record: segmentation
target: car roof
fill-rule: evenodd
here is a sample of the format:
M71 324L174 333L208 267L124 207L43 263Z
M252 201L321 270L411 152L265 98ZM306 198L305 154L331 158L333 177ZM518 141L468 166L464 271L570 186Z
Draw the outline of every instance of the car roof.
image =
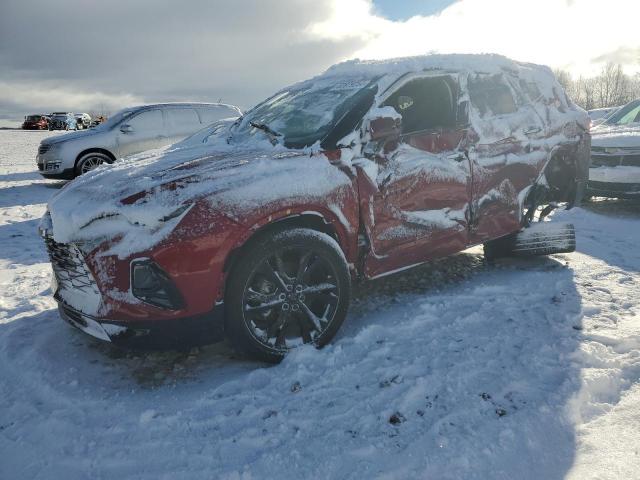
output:
M433 70L437 71L458 72L497 73L504 71L510 71L516 73L523 69L543 70L550 71L546 66L512 60L504 56L496 54L433 54L419 56L395 58L380 60L349 60L329 67L321 76L362 75L370 77L394 73L399 74Z
M223 107L235 111L240 115L241 113L240 109L233 105L222 103L189 102L167 102L165 103L149 104L130 107L122 109L131 112L136 112L144 110L162 108L182 107L183 108L200 108L207 107L218 108Z

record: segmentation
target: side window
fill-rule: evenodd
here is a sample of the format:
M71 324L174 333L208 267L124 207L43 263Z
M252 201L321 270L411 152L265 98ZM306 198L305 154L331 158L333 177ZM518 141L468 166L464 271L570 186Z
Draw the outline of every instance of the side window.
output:
M148 110L150 111L145 111L124 122L132 127L134 133L162 132L163 128L162 112L159 110Z
M199 118L195 110L191 108L170 108L165 111L166 112L168 128L170 132L179 132L179 133L195 131L201 127Z
M433 77L413 80L402 86L387 99L382 106L392 106L402 117L402 133L406 134L445 128L454 128L456 123L456 95L453 84L448 77Z
M210 108L202 108L198 109L202 125L209 125L220 120L227 118L237 117L239 114L235 113L230 109L226 107L212 107Z
M619 125L624 125L637 122L640 120L640 105L639 105L635 108L634 108L624 115L617 123Z
M475 106L482 116L491 115L499 115L510 114L516 112L517 107L510 89L500 74L491 76L479 75L469 77L469 91L471 102Z

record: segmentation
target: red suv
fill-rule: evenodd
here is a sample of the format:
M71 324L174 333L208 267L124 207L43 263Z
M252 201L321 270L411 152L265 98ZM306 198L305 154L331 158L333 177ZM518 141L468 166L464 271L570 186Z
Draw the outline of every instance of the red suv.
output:
M323 346L335 335L348 311L351 281L382 276L483 243L490 254L571 252L575 247L572 228L560 228L545 238L545 226L522 230L536 218L542 218L561 201L571 207L581 198L587 177L590 144L588 115L571 103L547 67L514 62L496 55L438 55L376 62L346 62L333 67L321 75L278 92L235 121L219 122L165 151L155 151L99 168L65 186L51 201L41 225L55 274L53 290L63 319L97 337L114 342L132 342L147 338L181 337L191 331L206 339L226 335L236 348L258 359L277 361L293 346L305 343Z
M39 130L47 130L49 125L49 117L42 115L26 115L22 125L22 129Z

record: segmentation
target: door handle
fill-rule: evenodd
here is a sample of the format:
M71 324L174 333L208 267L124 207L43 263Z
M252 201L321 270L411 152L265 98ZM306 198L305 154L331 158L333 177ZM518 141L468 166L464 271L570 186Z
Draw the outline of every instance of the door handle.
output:
M542 129L539 127L529 127L528 129L523 132L527 135L528 135L540 133Z
M447 156L447 159L452 160L457 162L461 162L467 160L467 156L461 152L458 152Z

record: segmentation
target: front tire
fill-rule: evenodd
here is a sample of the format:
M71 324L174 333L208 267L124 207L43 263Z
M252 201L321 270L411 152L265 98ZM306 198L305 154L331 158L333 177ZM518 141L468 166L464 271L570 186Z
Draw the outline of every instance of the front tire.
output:
M104 163L111 163L111 158L105 154L97 152L91 152L82 156L78 161L75 168L75 172L76 176L82 175L96 168L100 165Z
M254 241L232 270L226 289L226 313L225 326L226 334L236 350L254 359L274 363L281 361L289 350L305 343L310 343L321 348L334 337L346 317L351 295L350 276L346 260L337 242L328 235L317 231L301 228L277 230Z

